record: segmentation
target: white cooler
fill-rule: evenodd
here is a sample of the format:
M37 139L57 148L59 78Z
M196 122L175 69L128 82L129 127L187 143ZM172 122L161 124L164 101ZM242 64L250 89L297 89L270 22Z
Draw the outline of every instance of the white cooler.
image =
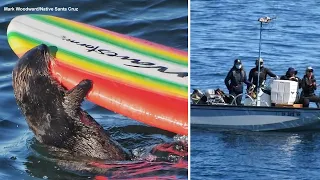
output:
M274 80L271 84L271 102L277 104L293 105L295 101L297 96L298 86L298 82L286 80Z

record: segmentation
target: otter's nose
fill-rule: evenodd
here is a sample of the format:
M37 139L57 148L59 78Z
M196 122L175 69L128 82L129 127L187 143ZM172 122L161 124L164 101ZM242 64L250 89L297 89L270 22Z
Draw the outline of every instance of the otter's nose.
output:
M48 52L48 50L49 50L47 45L43 44L39 45L37 48L41 51Z

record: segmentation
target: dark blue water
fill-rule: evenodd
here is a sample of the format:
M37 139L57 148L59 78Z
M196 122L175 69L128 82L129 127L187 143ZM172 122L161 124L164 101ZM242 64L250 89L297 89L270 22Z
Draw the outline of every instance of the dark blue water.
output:
M290 65L298 70L298 76L303 77L306 66L312 66L315 71L315 75L319 82L320 74L320 67L319 63L320 57L320 2L311 0L293 1L285 0L281 1L245 0L236 1L230 0L221 1L213 0L191 0L191 87L203 89L212 88L221 88L227 93L224 83L224 79L236 58L240 58L243 62L247 75L254 66L255 60L258 56L259 26L258 18L264 16L277 17L274 21L264 27L262 34L262 57L266 66L279 76L284 75ZM319 179L320 152L319 154L320 132L292 133L262 133L229 131L213 129L195 129L191 127L191 179Z
M13 1L0 1L0 70L0 179L71 179L92 179L98 174L83 174L79 172L64 170L46 158L46 148L42 146L35 139L33 133L29 130L24 118L20 112L14 98L11 80L11 73L17 58L8 45L6 35L6 29L11 19L16 16L24 14L29 12L4 12L3 7L72 7L78 8L79 12L35 12L38 13L59 16L65 18L89 24L106 29L148 40L187 51L188 45L188 6L187 1L172 0L148 1L143 0L125 1L105 1L101 0L87 1L74 1L60 2L58 6L55 0L47 4L42 1L15 0ZM109 130L112 136L127 149L136 150L140 150L146 153L153 147L165 143L171 143L175 142L175 134L153 128L148 127L140 123L109 111L86 101L82 107L90 113L105 129ZM182 179L187 179L187 168L183 167L187 162L187 157L182 159L182 166L177 167L171 164L162 163L150 164L141 164L133 171L128 168L123 170L120 164L116 175L110 175L113 172L109 172L109 177L127 179L137 177L168 177ZM164 155L166 159L169 155Z

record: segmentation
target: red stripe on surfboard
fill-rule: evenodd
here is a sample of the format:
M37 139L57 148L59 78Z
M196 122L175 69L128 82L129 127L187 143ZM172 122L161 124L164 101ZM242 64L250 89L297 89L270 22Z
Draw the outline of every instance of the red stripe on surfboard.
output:
M187 135L188 133L188 104L187 100L175 97L159 94L118 82L110 78L100 77L92 73L85 73L81 70L67 65L57 59L54 66L51 68L53 76L59 80L67 89L71 89L83 79L89 79L93 81L93 88L89 94L88 99L96 104L123 115L139 121L149 125L170 131L178 134Z

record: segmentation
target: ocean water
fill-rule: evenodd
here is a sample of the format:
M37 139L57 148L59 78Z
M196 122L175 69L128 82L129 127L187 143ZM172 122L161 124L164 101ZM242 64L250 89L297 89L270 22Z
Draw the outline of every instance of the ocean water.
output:
M0 1L0 100L0 179L98 179L111 179L150 178L187 179L188 168L187 163L188 159L187 155L177 163L159 162L155 163L149 162L127 162L123 164L113 164L109 162L105 162L111 170L106 174L86 174L61 168L47 158L47 149L35 140L33 133L29 130L25 120L19 110L14 98L12 86L12 77L11 72L17 60L16 56L10 48L7 42L6 31L8 25L11 19L18 15L30 13L44 14L57 16L96 26L102 28L151 41L187 51L188 49L188 2L176 0L155 0L147 1L143 0L125 1L105 1L101 0L87 1L69 1L61 2L57 5L56 1L52 1L44 3L43 1L17 0L7 1ZM175 134L155 128L149 127L143 124L107 110L88 102L84 102L83 107L90 114L106 129L110 131L111 136L126 148L132 150L139 152L149 153L152 147L177 142ZM59 7L71 7L78 8L77 12L60 11L46 12L10 12L4 11L4 7L48 7L52 8ZM165 153L166 147L162 147L162 153L156 155L168 160L170 152Z
M224 84L224 79L236 58L240 58L248 75L250 69L254 67L255 60L258 56L260 22L256 21L261 17L268 16L276 18L270 23L263 26L262 37L262 50L261 55L264 60L264 64L279 76L284 75L289 67L297 68L299 77L303 77L306 66L312 66L315 71L315 76L319 82L320 74L320 67L319 63L320 57L320 2L312 0L293 1L285 0L281 1L245 0L236 1L232 0L219 1L215 0L191 0L191 7L191 77L191 88L212 89L220 88L226 92L228 92ZM191 179L319 179L319 158L320 132L283 133L267 132L262 133L235 131L205 128L191 128Z

